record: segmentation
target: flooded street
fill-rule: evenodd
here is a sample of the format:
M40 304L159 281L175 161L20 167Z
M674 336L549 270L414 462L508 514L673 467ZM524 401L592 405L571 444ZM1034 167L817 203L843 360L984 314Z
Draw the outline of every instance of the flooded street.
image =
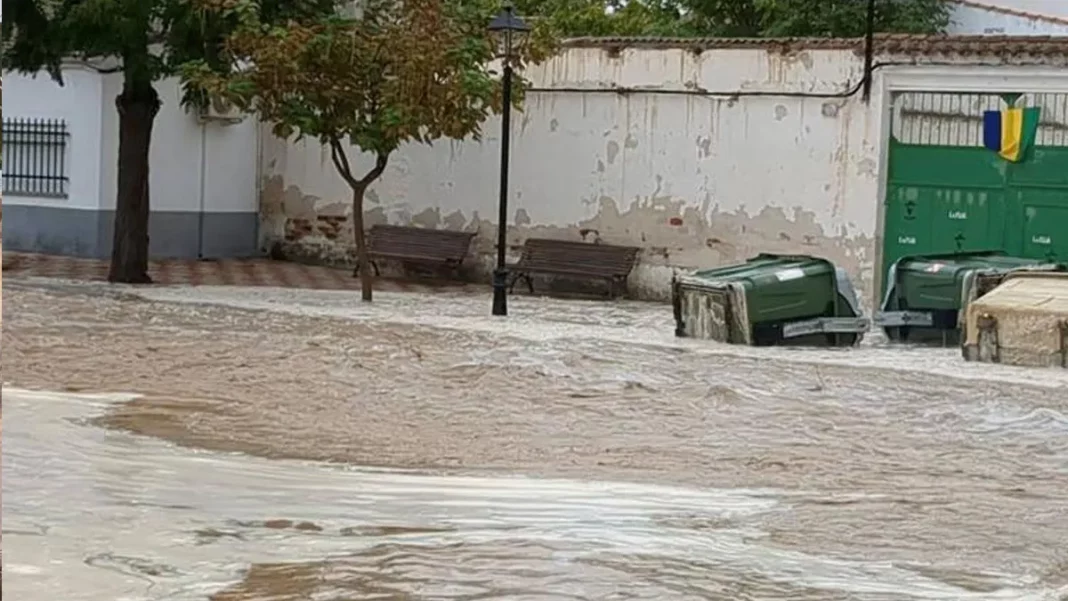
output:
M807 350L737 348L674 338L670 306L514 298L506 321L488 317L489 296L447 291L424 294L380 293L369 307L349 293L237 288L149 288L137 290L23 279L4 282L3 582L14 599L220 601L748 599L785 600L1066 600L1068 585L1068 373L962 363L956 349L902 349L873 344L856 349Z

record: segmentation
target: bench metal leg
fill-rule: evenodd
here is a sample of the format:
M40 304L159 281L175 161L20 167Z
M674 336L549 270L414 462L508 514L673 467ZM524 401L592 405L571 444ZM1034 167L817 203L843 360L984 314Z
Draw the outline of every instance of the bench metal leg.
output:
M370 264L376 277L380 276L380 271L377 262L373 260L370 260ZM353 277L358 277L360 273L360 266L358 260L353 272Z
M513 292L516 284L521 279L526 281L529 293L533 295L534 291L533 282L531 277L529 274L521 273L516 273L513 277L511 282L509 285L509 293Z

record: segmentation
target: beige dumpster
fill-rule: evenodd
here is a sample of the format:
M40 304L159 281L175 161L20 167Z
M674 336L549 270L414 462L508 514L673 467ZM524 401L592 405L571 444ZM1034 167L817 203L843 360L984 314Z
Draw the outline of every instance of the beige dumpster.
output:
M965 360L1028 366L1057 367L1068 368L1068 272L1024 272L1010 273L996 288L967 305L963 323L962 350Z

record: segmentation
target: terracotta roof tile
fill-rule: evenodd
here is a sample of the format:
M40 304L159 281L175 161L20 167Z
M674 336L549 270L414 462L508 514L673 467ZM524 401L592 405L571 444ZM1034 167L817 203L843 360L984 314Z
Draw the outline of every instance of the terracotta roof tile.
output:
M847 49L856 47L858 40L850 38L741 38L719 37L689 38L657 37L582 37L564 40L563 45L569 47L638 48L658 49L671 48L678 48L697 51L702 50L746 48L822 49Z
M1068 58L1068 36L1005 36L983 35L951 36L946 35L924 36L901 34L889 34L877 36L876 52L880 54L985 56L1019 57L1026 56Z
M987 56L1020 56L1068 58L1068 36L1025 36L880 34L875 39L876 54ZM615 49L634 48L663 49L667 48L691 50L697 52L706 50L760 48L779 51L851 49L860 52L864 47L864 38L668 38L646 37L604 37L600 38L573 38L563 42L564 47L581 47Z
M980 0L948 0L960 5L987 11L1028 19L1063 25L1068 25L1068 18L1042 14L1013 9L997 5L988 4Z

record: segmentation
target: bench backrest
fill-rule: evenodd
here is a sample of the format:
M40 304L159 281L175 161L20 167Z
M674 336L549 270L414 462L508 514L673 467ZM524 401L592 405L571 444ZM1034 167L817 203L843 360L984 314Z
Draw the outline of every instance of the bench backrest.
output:
M604 277L622 277L628 275L633 267L640 249L636 247L610 245L551 239L530 238L525 241L519 266L535 270L541 269L548 271L558 269Z
M369 239L369 248L371 252L404 254L409 253L430 256L439 256L444 260L459 260L464 258L467 254L474 232L466 232L379 224L371 227Z

